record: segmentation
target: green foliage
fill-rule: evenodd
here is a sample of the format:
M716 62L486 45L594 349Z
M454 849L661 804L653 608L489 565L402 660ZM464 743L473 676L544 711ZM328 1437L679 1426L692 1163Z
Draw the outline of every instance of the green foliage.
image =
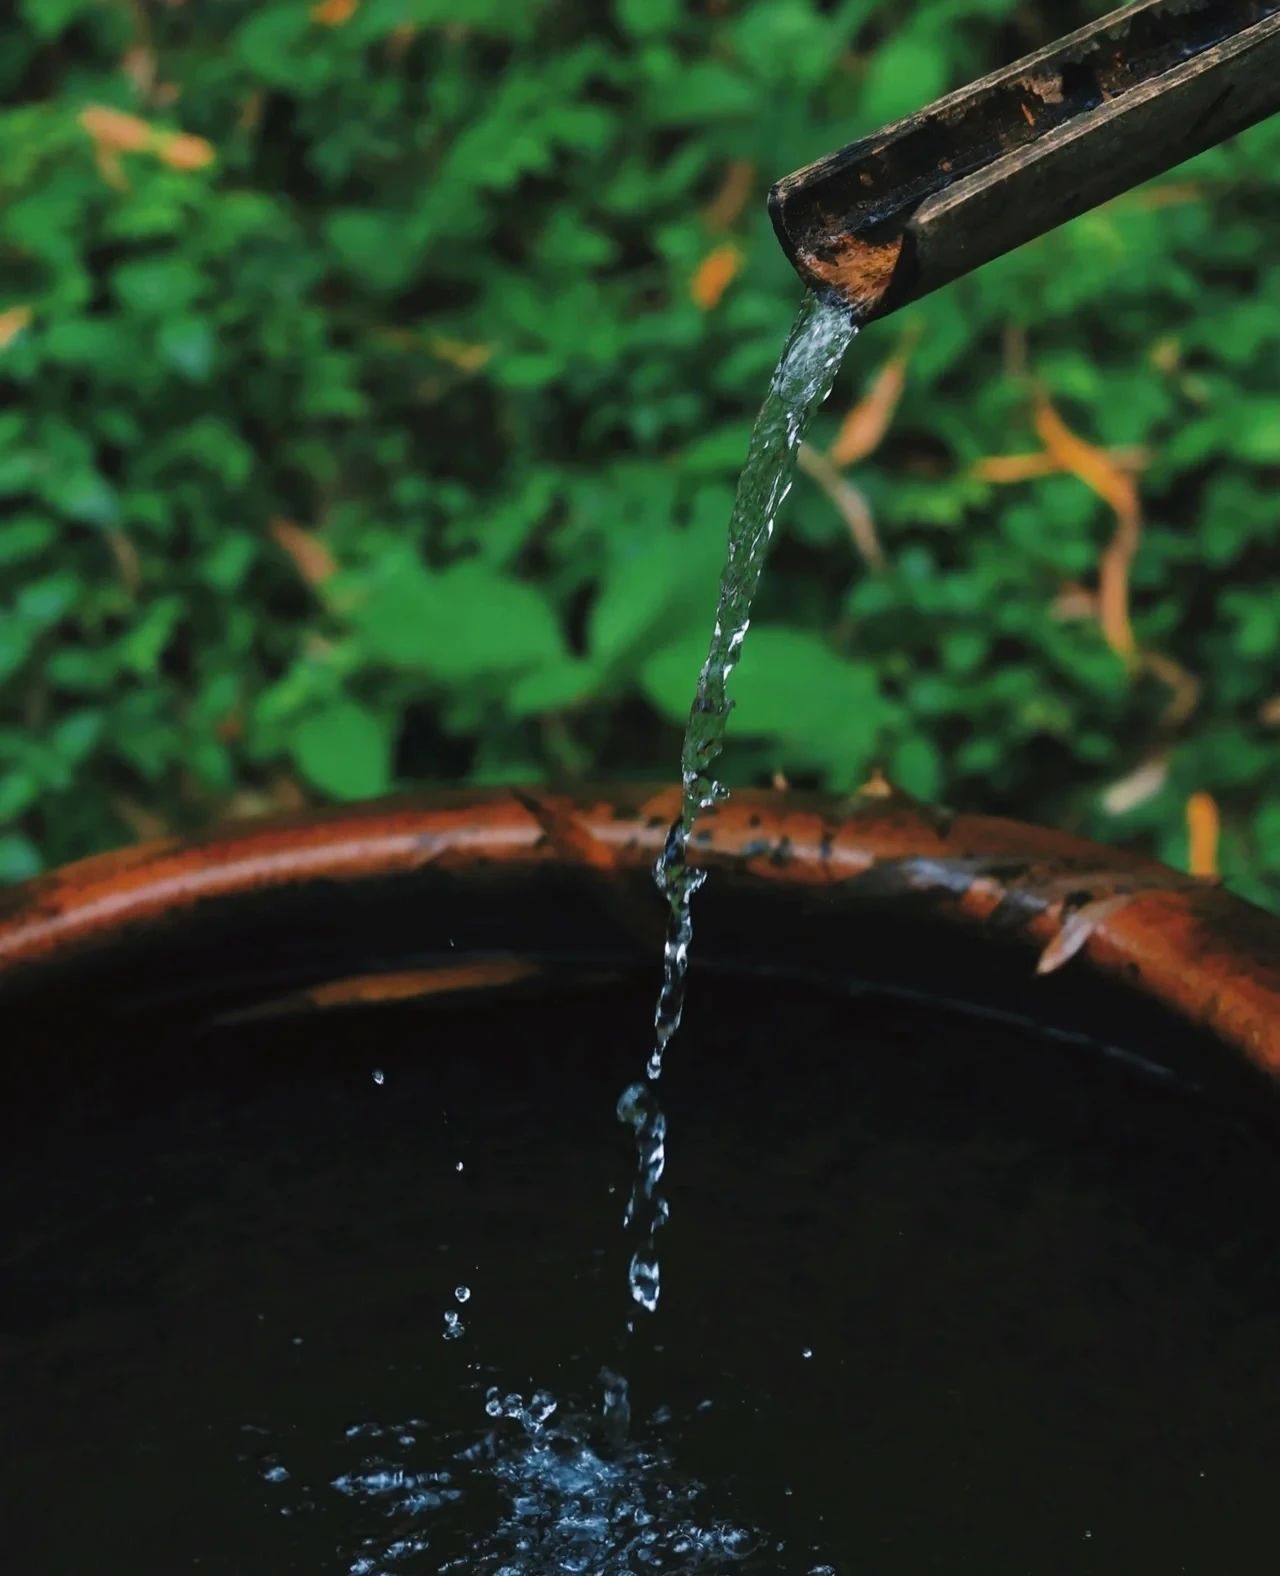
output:
M278 0L140 8L71 0L24 0L0 27L0 646L0 880L107 845L157 821L178 827L297 796L358 796L413 782L670 775L712 608L731 493L751 417L799 296L762 209L768 181L1104 8L967 0L906 7L879 0L364 0L355 6ZM909 346L905 392L882 443L847 473L873 516L885 567L864 563L838 510L807 475L796 480L738 681L727 773L852 788L877 764L915 794L1069 825L1185 863L1185 799L1201 789L1220 801L1227 876L1255 898L1280 902L1280 505L1280 125L1266 125L869 330L857 342L812 441L822 449L889 356ZM1115 523L1108 507L1070 474L1000 484L973 473L982 458L1040 451L1022 359L1070 428L1097 446L1145 449L1142 535L1129 580L1138 664L1113 654L1095 616L1063 617L1093 587ZM740 268L715 305L690 288L706 256L729 245ZM1107 793L1150 762L1145 792Z

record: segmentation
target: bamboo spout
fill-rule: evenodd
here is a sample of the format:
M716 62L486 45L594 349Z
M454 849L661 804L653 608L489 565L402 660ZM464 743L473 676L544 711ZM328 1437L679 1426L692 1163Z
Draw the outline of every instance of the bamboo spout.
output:
M771 218L786 253L809 287L841 295L862 321L882 317L1280 110L1280 0L1137 0L1097 22L779 181L768 195Z

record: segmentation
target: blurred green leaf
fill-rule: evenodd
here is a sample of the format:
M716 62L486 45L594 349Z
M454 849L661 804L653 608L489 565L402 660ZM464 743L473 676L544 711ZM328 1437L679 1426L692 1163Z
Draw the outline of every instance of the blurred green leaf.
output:
M196 382L204 382L212 368L214 355L214 337L209 322L197 317L166 318L161 327L157 343L160 355L170 367Z
M709 530L666 531L634 543L629 554L617 554L608 568L588 623L588 643L593 657L606 664L626 660L685 631L696 630L714 608L725 549L726 529L713 527Z
M0 833L0 883L10 883L25 880L39 873L42 867L39 851L31 840L22 833Z
M349 700L338 700L321 710L310 712L298 721L290 737L290 750L296 765L308 782L323 792L343 800L360 798L385 792L391 781L392 729L388 718Z
M595 692L601 681L601 671L593 663L570 657L521 675L511 686L506 703L511 716L517 718L557 711L580 704Z
M93 8L94 0L21 0L20 11L36 36L42 39L51 39L56 37L78 18Z
M733 713L730 726L734 737L765 737L778 740L780 766L823 766L847 776L868 765L889 714L871 666L843 658L819 638L805 631L767 627L754 630L730 685ZM704 652L688 637L645 660L640 677L650 702L674 721L684 721L693 697L693 684Z
M544 592L474 561L432 572L411 561L381 568L368 595L353 611L352 622L368 652L376 659L450 683L461 683L485 676L507 675L558 660L565 650L558 622Z
M681 13L679 0L615 0L615 7L619 22L624 31L637 39L672 31Z

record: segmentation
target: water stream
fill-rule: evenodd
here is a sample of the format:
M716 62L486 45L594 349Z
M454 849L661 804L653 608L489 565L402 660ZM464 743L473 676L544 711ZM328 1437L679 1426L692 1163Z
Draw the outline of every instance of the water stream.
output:
M598 1372L604 1401L593 1417L576 1413L546 1389L524 1394L489 1387L484 1409L491 1428L425 1474L375 1456L331 1482L335 1491L362 1504L385 1506L394 1524L387 1536L372 1536L346 1565L348 1576L382 1576L435 1556L424 1518L446 1512L461 1497L461 1482L489 1483L506 1509L465 1557L433 1567L518 1576L557 1569L599 1576L630 1576L636 1569L722 1570L750 1559L768 1544L755 1528L709 1515L698 1482L684 1479L661 1442L659 1422L671 1419L671 1406L648 1407L645 1427L634 1438L628 1374L607 1367ZM656 1237L669 1213L660 1189L666 1161L667 1119L655 1095L666 1051L681 1023L692 933L692 899L705 878L686 858L697 816L726 795L713 775L731 710L728 687L748 630L753 602L778 512L792 484L797 451L815 411L827 396L856 326L845 308L810 295L806 297L782 352L754 427L729 523L727 556L710 645L699 675L681 755L682 804L653 873L669 907L662 979L645 1077L627 1086L617 1103L617 1114L636 1136L637 1164L624 1224L636 1237L627 1275L632 1304L621 1345L635 1358L636 1310L656 1311L662 1289ZM460 1283L443 1313L442 1339L466 1344L471 1313L471 1289ZM385 1433L411 1448L419 1425L390 1430L371 1422L356 1429L357 1445ZM271 1455L264 1481L288 1481L290 1471ZM805 1565L810 1572L830 1572L829 1565ZM374 1084L385 1087L385 1073L377 1069Z
M638 1161L624 1222L636 1239L627 1271L632 1307L623 1345L637 1332L635 1306L651 1314L657 1309L662 1287L657 1235L669 1216L660 1188L666 1162L667 1121L654 1091L669 1043L681 1023L692 933L692 900L705 876L687 861L688 844L699 813L726 796L713 774L731 710L727 684L742 652L755 595L778 512L792 484L797 451L815 411L826 398L856 326L845 307L808 295L801 306L755 423L729 523L727 556L710 645L698 679L681 754L682 804L653 873L669 907L663 973L645 1078L628 1085L617 1102L617 1117L634 1132ZM521 1394L489 1389L485 1412L516 1435L489 1434L457 1459L469 1459L477 1451L510 1494L513 1512L474 1553L471 1568L508 1576L553 1568L620 1576L637 1568L722 1569L749 1557L758 1540L748 1528L692 1516L699 1486L668 1478L669 1461L661 1450L632 1437L632 1403L628 1376L605 1366L599 1373L604 1402L595 1420L563 1416L558 1399L540 1389L527 1404ZM401 1557L399 1542L352 1563L349 1576L373 1576ZM454 1341L466 1332L456 1308L444 1313L444 1339ZM402 1553L420 1552L413 1542Z
M779 510L793 482L797 452L813 415L828 396L844 354L858 328L849 311L841 302L807 293L779 359L752 432L729 523L727 556L709 649L699 675L681 752L682 805L655 868L655 879L669 906L662 983L656 1006L653 1047L646 1067L647 1081L630 1084L618 1101L618 1117L636 1134L637 1170L624 1222L639 1235L627 1274L632 1300L647 1312L656 1311L662 1287L656 1238L670 1211L658 1188L666 1166L666 1120L653 1086L662 1074L666 1050L682 1019L693 926L692 899L706 876L688 862L688 843L698 815L728 794L712 773L723 746L732 703L727 688L749 629L752 606Z

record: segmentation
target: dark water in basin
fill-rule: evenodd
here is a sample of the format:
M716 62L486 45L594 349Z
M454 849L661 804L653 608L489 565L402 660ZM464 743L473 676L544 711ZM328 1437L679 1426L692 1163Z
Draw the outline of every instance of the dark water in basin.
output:
M56 1046L26 1049L21 1098L6 1090L0 1194L0 1560L21 1574L126 1573L686 1571L926 1573L1235 1573L1270 1569L1280 1440L1280 1171L1270 1142L1202 1100L1140 1079L1091 1053L921 1007L866 1000L834 1006L787 990L705 983L690 1004L687 1043L664 1088L676 1146L661 1306L627 1357L637 1423L621 1454L598 1436L599 1368L612 1360L625 1292L620 1221L633 1157L611 1110L647 1014L648 986L574 1001L384 1015L145 1046L104 1045L78 1085L65 1079ZM492 1387L560 1402L540 1436L483 1411ZM444 1340L446 1310L466 1328Z

